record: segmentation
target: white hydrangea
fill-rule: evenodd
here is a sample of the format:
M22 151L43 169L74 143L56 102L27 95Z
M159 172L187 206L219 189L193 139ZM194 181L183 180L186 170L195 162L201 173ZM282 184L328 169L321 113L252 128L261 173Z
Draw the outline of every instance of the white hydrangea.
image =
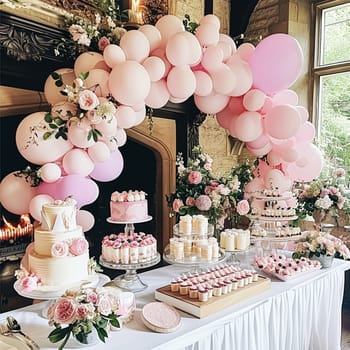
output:
M317 199L315 203L315 206L318 208L326 210L328 209L332 206L333 202L329 197L328 195L327 195L322 198Z

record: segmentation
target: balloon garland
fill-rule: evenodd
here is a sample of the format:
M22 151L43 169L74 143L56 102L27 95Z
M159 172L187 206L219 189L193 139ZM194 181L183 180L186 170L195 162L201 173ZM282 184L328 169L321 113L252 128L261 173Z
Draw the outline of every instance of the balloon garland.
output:
M318 176L322 167L322 154L312 143L316 130L308 120L308 111L298 104L298 95L288 88L299 78L303 61L302 49L296 39L286 34L274 34L265 38L255 47L247 42L237 48L231 37L219 33L220 21L215 15L208 15L202 18L194 34L186 31L181 20L171 14L160 18L155 25L143 25L137 30L131 30L122 37L119 46L111 44L104 49L103 55L96 52L85 52L76 59L73 69L65 68L59 69L49 76L45 82L44 91L47 100L52 106L50 113L42 112L33 113L24 118L17 128L16 141L18 151L27 161L41 166L39 172L42 182L39 186L34 188L24 178L8 174L0 184L0 201L4 208L15 214L29 212L35 219L40 220L40 208L45 203L71 195L78 201L78 222L87 230L94 226L94 215L80 208L97 200L99 190L95 181L114 181L123 170L124 161L119 149L126 141L125 130L141 123L145 117L146 106L157 109L161 108L168 102L181 103L193 95L196 106L204 113L216 114L218 123L234 137L244 142L248 150L257 157L266 157L268 164L261 161L259 167L260 175L248 186L248 190L254 191L272 183L280 188L288 189L292 181L310 181Z

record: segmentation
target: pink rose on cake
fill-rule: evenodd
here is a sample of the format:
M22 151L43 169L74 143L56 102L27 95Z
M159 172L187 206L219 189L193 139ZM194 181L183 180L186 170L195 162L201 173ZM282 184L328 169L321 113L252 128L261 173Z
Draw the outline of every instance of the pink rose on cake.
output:
M31 275L27 276L22 279L20 284L22 291L26 292L30 292L36 289L37 289L39 281L38 277L34 275Z
M61 242L57 242L52 245L51 252L51 256L54 257L64 257L68 255L69 251L69 246L66 242L62 241Z
M88 243L86 239L82 237L80 237L73 240L69 247L69 251L71 254L76 256L81 255L87 252L88 250Z

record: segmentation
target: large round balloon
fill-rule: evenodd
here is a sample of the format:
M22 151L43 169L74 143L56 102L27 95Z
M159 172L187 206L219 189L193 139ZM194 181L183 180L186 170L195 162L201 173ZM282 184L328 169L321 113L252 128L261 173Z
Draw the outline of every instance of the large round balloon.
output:
M125 61L126 60L124 51L122 50L120 46L114 44L110 44L104 49L103 53L103 57L107 65L111 68L112 68L121 62Z
M215 114L221 111L225 108L229 101L229 96L218 94L217 94L213 92L212 93L206 96L202 96L194 95L194 99L195 103L199 110L200 110L205 113L211 114Z
M181 99L186 99L190 97L194 93L196 86L196 79L192 71L187 64L180 66L174 66L170 71L167 78L167 85L169 92L173 97Z
M64 155L62 163L64 169L67 174L78 174L82 176L86 176L90 174L94 167L94 163L88 155L86 151L81 149L76 148L76 149L71 150Z
M167 85L164 79L161 79L161 80L154 82L151 83L151 88L149 93L145 100L146 105L152 108L158 109L162 107L168 102L170 95L168 90Z
M55 80L53 79L51 75L46 79L44 87L44 93L47 101L52 105L53 105L59 102L66 101L68 97L60 93L64 89L65 85L71 85L73 81L76 77L74 72L73 69L69 68L62 68L55 71L55 73L59 74L61 77L61 81L62 79L63 86L58 86L55 84Z
M164 61L160 58L156 56L150 56L144 60L142 64L147 71L149 75L151 83L152 82L158 81L164 76L165 72L165 66Z
M16 143L19 153L28 161L32 163L41 165L49 162L53 162L60 158L68 151L74 146L68 141L61 138L57 138L52 135L48 138L44 140L45 133L54 130L49 128L48 123L46 123L44 119L46 112L37 112L29 115L22 120L17 128L16 135Z
M35 187L31 187L30 182L27 182L24 176L19 177L15 176L16 172L12 172L3 178L0 184L0 201L3 207L10 212L14 214L21 215L29 212L29 204L31 200L36 194Z
M263 134L263 128L261 119L261 115L257 112L248 112L248 111L241 114L237 119L235 123L235 128L237 137L242 141L247 142L253 141Z
M142 31L136 30L128 30L122 37L120 41L120 47L124 52L127 60L131 60L136 61L141 63L145 59L149 56L150 50L150 45L148 40L146 36Z
M76 220L77 224L78 225L82 227L83 232L87 232L88 231L93 227L95 223L95 219L92 213L88 212L90 211L79 209L81 210L77 210L76 216Z
M31 200L29 204L29 211L32 217L36 220L40 222L41 222L41 217L42 205L54 202L54 198L46 194L40 194L35 196L34 196Z
M162 41L161 35L158 29L154 26L149 24L147 24L140 26L138 30L140 30L147 38L149 42L151 52L156 49L161 45L161 39Z
M103 55L99 53L91 51L88 51L83 53L79 55L75 61L74 66L74 72L77 78L82 73L86 73L93 69L103 69L109 72L110 68L104 60Z
M113 153L112 153L110 158L106 161L102 163L96 163L93 171L91 172L90 177L98 181L105 182L111 181L116 179L121 173L123 169L124 165L124 161L122 155L118 149Z
M55 163L47 163L43 165L40 170L40 176L43 181L47 183L51 183L57 181L61 176L62 171L59 165Z
M148 94L150 89L150 79L146 69L138 62L128 60L115 66L110 74L109 83L109 88L114 98L121 104L132 106L144 101Z
M303 55L301 47L297 40L288 34L278 33L280 34L273 34L263 39L256 47L250 60L250 65L253 75L254 86L268 93L274 93L290 87L297 79L300 75L303 62Z
M96 96L107 96L109 93L108 83L109 73L106 71L102 69L93 69L91 70L90 70L89 74L85 81L85 86L89 88L91 90L95 92Z
M179 18L174 15L164 15L166 16L162 16L156 23L155 26L159 31L161 35L161 42L160 46L165 47L170 37L179 32L181 32L185 31L185 29L183 23Z
M81 148L87 148L92 146L95 142L93 138L89 138L89 133L91 129L91 127L87 120L81 120L83 121L77 123L73 123L69 126L67 136L68 134L68 140L75 146Z
M110 157L110 151L108 147L105 142L98 141L92 146L87 151L89 156L93 162L103 162L109 159Z

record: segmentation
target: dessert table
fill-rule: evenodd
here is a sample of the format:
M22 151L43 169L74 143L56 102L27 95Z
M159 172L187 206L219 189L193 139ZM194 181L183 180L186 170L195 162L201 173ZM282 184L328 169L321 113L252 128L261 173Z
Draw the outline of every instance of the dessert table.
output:
M335 258L332 267L316 271L287 282L272 279L271 289L200 320L181 311L182 321L181 328L172 333L155 333L146 328L141 320L140 311L145 304L154 300L154 290L169 283L172 277L176 277L184 271L184 267L171 265L142 273L142 279L150 286L145 290L136 294L137 307L132 321L125 325L122 330L110 332L106 342L88 347L92 350L102 350L116 348L120 349L157 350L165 349L207 350L211 349L270 350L340 350L341 334L341 313L344 285L344 271L350 269L350 262L341 260ZM42 350L56 349L57 345L50 343L47 336L53 328L49 327L46 319L42 318L40 312L40 303L1 314L0 315L0 324L10 315L14 316L22 326L22 330L34 339L40 346ZM73 343L69 341L66 348L74 347Z

